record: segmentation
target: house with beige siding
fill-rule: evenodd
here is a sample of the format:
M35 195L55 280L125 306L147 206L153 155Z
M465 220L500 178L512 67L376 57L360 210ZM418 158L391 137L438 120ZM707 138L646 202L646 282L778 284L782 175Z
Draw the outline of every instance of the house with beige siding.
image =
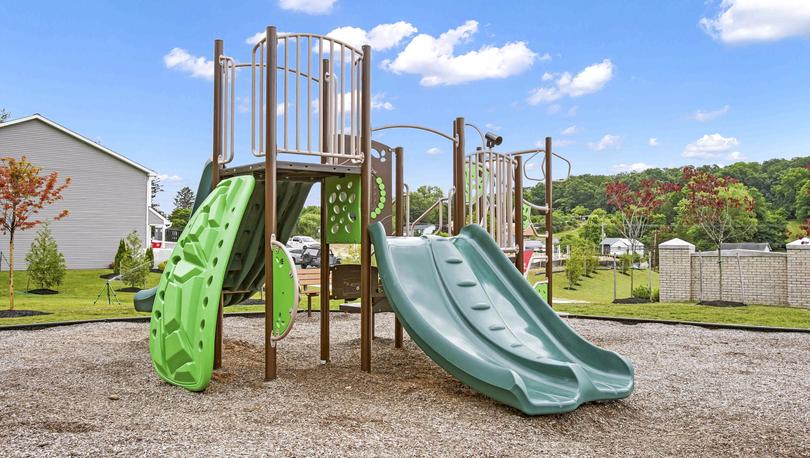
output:
M69 209L69 216L51 224L53 233L70 269L105 268L112 262L120 240L133 230L141 235L144 246L150 246L154 215L150 221L151 193L151 181L155 172L39 114L0 123L0 157L27 157L30 162L42 169L43 173L58 172L61 179L71 177L72 183L63 193L63 199L40 213L44 219L50 219L62 209ZM37 230L33 229L15 233L15 267L26 269L25 257ZM8 235L0 234L0 251L8 255Z

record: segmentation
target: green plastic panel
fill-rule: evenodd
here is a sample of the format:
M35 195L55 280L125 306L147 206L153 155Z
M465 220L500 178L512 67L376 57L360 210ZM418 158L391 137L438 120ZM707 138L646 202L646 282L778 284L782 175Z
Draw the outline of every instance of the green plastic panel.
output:
M230 178L222 182L214 189L191 218L169 259L157 289L150 324L150 352L155 370L167 382L195 391L204 390L210 381L213 366L215 330L223 282L233 245L239 231L240 222L255 186L255 179L250 176Z
M596 347L577 334L547 305L482 227L467 225L459 236L448 238L432 236L386 238L384 227L377 223L369 228L379 271L389 303L415 343L440 366L464 383L481 393L530 415L549 414L570 411L585 402L628 397L634 388L634 370L630 361L615 353Z
M325 185L327 193L327 200L328 218L326 239L328 243L335 243L354 244L361 243L361 227L359 218L360 212L360 191L361 183L359 175L350 175L343 177L331 177L326 179Z
M273 325L273 334L275 338L282 338L290 331L295 320L299 302L298 283L295 265L282 245L273 245L273 310L274 314Z
M532 208L528 205L524 204L522 208L523 216L523 228L524 230L528 228L532 225L531 217L532 213Z

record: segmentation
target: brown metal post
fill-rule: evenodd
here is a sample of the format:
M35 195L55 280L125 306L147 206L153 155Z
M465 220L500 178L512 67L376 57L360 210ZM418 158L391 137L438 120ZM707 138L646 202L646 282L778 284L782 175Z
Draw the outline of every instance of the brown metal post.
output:
M277 376L276 346L273 337L273 317L274 319L272 244L276 231L276 195L277 179L276 172L277 150L277 125L276 120L277 98L277 32L275 27L266 27L267 73L266 86L265 185L264 194L265 202L265 247L264 251L265 277L265 381L274 380Z
M212 190L219 184L219 158L221 154L222 142L222 105L221 82L222 77L220 57L224 52L224 44L222 39L216 39L214 43L214 67L213 134L212 165ZM222 365L223 302L221 294L218 306L218 315L215 333L214 348L214 358L213 369L219 369Z
M545 218L546 232L546 257L547 297L548 306L553 306L553 235L552 212L552 203L553 199L552 190L553 185L552 168L552 141L551 137L545 137L545 204L547 213Z
M364 158L361 169L361 207L360 211L361 235L361 370L371 372L372 318L371 289L371 248L368 230L371 210L371 151L371 46L363 45L363 52L361 94L361 145Z
M328 198L326 187L326 180L321 180L321 217L320 232L321 242L320 295L320 360L326 362L330 360L330 294L329 285L330 269L329 262L323 262L324 259L329 259L328 255L330 246L327 240L327 234L328 210L327 206ZM329 106L330 96L329 79L327 76L330 71L330 63L328 59L323 59L321 63L321 75L320 98L323 112L320 116L321 120L320 127L323 149L326 150L332 133L328 114L332 108ZM327 158L322 157L321 162L326 164Z
M404 149L401 147L395 147L395 154L396 159L395 168L396 196L395 194L396 203L395 236L404 236L405 212L404 197ZM397 316L395 316L395 348L401 348L403 344L403 327Z
M521 155L516 156L514 187L515 185L515 215L514 219L515 223L515 240L517 247L515 259L516 267L521 273L525 273L523 219L523 159Z
M465 148L464 134L465 128L464 117L459 117L455 119L453 130L456 138L453 160L453 172L455 192L454 196L453 213L453 228L452 235L458 235L465 222L464 176Z

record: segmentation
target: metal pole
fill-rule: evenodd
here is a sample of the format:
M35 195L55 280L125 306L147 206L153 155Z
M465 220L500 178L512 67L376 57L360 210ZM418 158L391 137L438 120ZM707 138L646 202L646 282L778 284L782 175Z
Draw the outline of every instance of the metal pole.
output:
M373 329L371 295L371 248L368 230L370 222L371 188L372 184L371 175L371 81L371 49L370 45L363 45L361 104L361 131L362 153L364 158L361 169L361 207L360 212L361 234L361 370L371 372L371 349Z
M404 236L404 223L405 219L404 210L404 151L403 147L395 147L395 154L396 159L395 166L396 196L396 205L395 236ZM401 348L403 343L403 327L397 316L395 316L395 348Z
M614 304L617 299L617 268L616 255L614 254L612 255L613 261L613 300Z
M277 99L277 31L275 27L266 27L267 70L266 91L266 106L267 114L266 118L265 173L265 220L264 249L265 285L265 381L274 380L277 376L276 347L272 337L274 312L273 296L273 281L272 242L275 238L276 226L276 196L277 178L276 173L277 151L277 125L276 121Z
M652 252L651 250L648 254L649 263L648 267L649 275L649 284L650 302L654 301L653 300L653 282L652 277L653 279L652 270Z
M464 181L465 143L464 138L465 124L463 116L455 119L454 130L456 137L453 165L454 186L457 191L455 194L453 213L453 224L452 235L458 235L465 222Z
M517 246L517 250L515 260L517 269L522 273L525 273L524 245L522 201L523 203L523 191L522 174L523 160L522 156L517 156L515 167L514 192L515 196L514 201L515 212L514 221L515 241Z
M221 89L222 69L220 59L224 52L224 42L220 39L216 39L214 43L214 65L213 118L213 139L212 162L212 192L219 182L219 156L221 155L222 143L221 131L222 123L222 98ZM214 358L213 369L220 369L222 365L223 305L222 296L220 295L214 343Z
M743 280L743 276L741 268L740 252L737 249L736 254L738 270L738 275L740 286L740 302L744 303L745 291L745 286Z
M547 293L549 306L553 306L553 235L552 212L552 186L553 182L552 175L552 141L551 137L545 137L545 191L546 207L547 211L545 220L546 226L546 234L547 238L546 243L547 262L546 263L546 275L548 282Z
M320 227L321 249L320 282L320 359L324 362L330 361L330 277L330 269L329 262L322 261L329 258L330 245L327 241L328 227L328 196L326 188L326 179L321 181L321 220ZM320 133L322 140L323 149L329 151L330 139L333 133L329 122L330 112L333 108L329 105L331 77L329 75L331 71L329 59L323 59L321 63L320 96L322 111L320 115ZM321 163L325 164L329 160L325 157L321 157Z

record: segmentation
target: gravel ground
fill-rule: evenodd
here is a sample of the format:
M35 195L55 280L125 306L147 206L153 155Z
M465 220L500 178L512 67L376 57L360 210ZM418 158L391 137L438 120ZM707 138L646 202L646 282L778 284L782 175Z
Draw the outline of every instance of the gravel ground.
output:
M569 414L531 418L496 403L463 386L437 367L408 339L402 351L392 348L392 316L378 316L372 375L359 372L359 317L337 314L332 317L332 364L318 364L318 317L300 318L295 330L279 345L280 380L262 384L262 319L228 318L225 323L225 371L219 372L205 393L193 393L162 383L150 368L146 323L89 324L43 330L0 332L0 456L47 455L286 455L426 456L449 455L481 456L592 455L758 455L785 456L810 455L810 345L806 334L772 334L652 324L631 325L575 319L569 323L588 340L631 357L636 367L637 391L627 400L586 405Z

